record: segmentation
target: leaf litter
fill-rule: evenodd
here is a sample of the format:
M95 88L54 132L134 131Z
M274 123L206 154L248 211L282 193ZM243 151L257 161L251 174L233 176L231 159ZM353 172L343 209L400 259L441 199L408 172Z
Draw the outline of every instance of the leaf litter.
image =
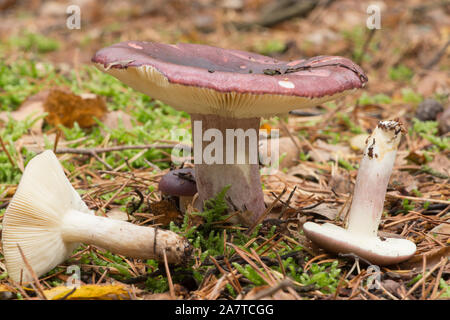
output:
M141 225L148 225L175 230L191 239L195 246L193 262L187 267L177 267L115 255L94 246L81 246L69 259L33 284L13 284L7 277L4 260L0 258L0 298L5 299L345 299L450 299L449 175L448 133L437 127L441 114L435 119L437 131L425 122L415 123L413 117L419 103L425 98L437 99L448 111L448 56L439 56L448 34L448 13L440 6L428 7L412 0L406 10L388 10L383 20L390 33L387 37L378 32L368 34L358 27L365 18L350 0L325 6L319 5L303 18L287 19L261 32L254 25L244 31L229 28L229 22L258 20L258 8L271 2L250 0L237 11L212 9L200 6L203 15L214 18L207 29L197 27L185 19L178 19L179 24L168 23L193 8L183 3L168 3L166 13L156 7L146 8L168 32L159 32L148 28L148 20L138 14L127 20L127 28L111 25L109 18L119 14L112 6L98 8L93 1L86 1L91 21L98 20L84 40L79 35L71 35L69 42L59 46L37 36L24 35L18 46L30 50L24 53L16 49L17 40L8 40L9 64L22 55L43 54L56 66L55 75L68 78L73 69L75 87L59 84L56 80L26 76L25 97L0 87L0 129L2 133L2 170L15 172L15 176L2 176L0 188L0 208L2 214L14 194L21 172L29 159L38 152L53 147L64 164L71 182L91 209L99 214ZM279 117L269 120L270 128L279 128L283 138L296 137L296 148L276 174L262 177L266 205L270 208L261 223L250 230L228 223L220 209L220 199L216 199L208 215L199 215L191 205L183 216L173 199L163 199L156 188L159 180L172 166L169 151L177 143L165 135L142 143L140 127L152 118L147 111L133 112L133 106L149 103L165 117L174 117L161 104L132 96L131 100L124 100L89 82L96 82L81 70L80 64L88 64L91 52L119 36L125 38L147 38L164 42L202 42L224 47L260 51L266 54L287 59L324 54L344 55L357 59L369 74L369 84L364 92L310 110L310 115ZM389 187L380 228L380 236L408 238L418 246L417 255L402 264L381 268L377 286L369 287L371 267L357 256L329 254L311 244L302 233L302 224L307 221L328 222L343 226L349 208L363 141L380 119L397 118L407 125L409 132L402 141ZM49 19L17 20L14 11L4 13L6 21L50 30L60 22L49 4L38 13ZM72 264L81 267L81 287L72 289L63 285L71 276L67 271ZM135 136L140 143L128 144L123 135ZM10 126L27 123L23 132L17 133ZM84 49L69 58L67 53L83 45ZM124 87L115 87L122 96L129 94ZM89 139L96 132L101 132L101 139ZM0 28L8 32L10 23L4 23ZM49 36L62 40L61 35L50 32ZM131 13L135 4L131 2L126 5ZM434 28L419 29L426 22ZM267 33L276 41L266 42ZM108 34L100 31L107 27L111 30ZM4 110L5 105L19 106Z

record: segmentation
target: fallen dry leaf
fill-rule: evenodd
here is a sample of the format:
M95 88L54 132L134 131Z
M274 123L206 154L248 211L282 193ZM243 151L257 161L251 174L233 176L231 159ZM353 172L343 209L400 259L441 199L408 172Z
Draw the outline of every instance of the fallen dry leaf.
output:
M428 162L428 166L437 171L444 173L448 176L450 175L450 161L448 157L442 154L436 154L433 159L429 164Z
M281 160L279 163L279 168L289 168L293 166L298 163L299 159L299 150L297 146L301 144L297 137L293 137L294 141L289 137L283 137L278 139L277 143L278 143L279 156ZM260 156L263 163L271 157L272 144L275 139L264 139L260 141L259 146Z
M317 174L314 169L304 164L300 163L300 164L288 170L287 175L291 176L295 176L303 179L319 181L320 180L318 175Z
M426 75L418 80L416 86L417 92L425 97L430 97L436 93L444 95L448 95L450 86L450 79L448 75L448 72L444 71L428 71Z
M163 225L167 225L172 221L177 220L175 219L179 216L179 212L175 205L171 201L165 200L161 200L163 201L151 203L149 209L150 212L155 216L159 216L158 218L154 220L156 224L157 223L161 223Z
M0 285L0 300L7 300L11 299L15 296L14 292L16 291L8 285Z
M364 150L366 143L367 139L369 136L369 134L360 134L355 136L350 139L349 143L352 149L356 151L363 150Z
M394 171L391 176L390 182L391 181L390 185L397 190L409 193L413 190L418 188L418 182L416 178L408 172L404 171Z
M428 234L441 241L446 241L448 246L449 244L450 246L450 219L449 219L445 222L447 223L442 223L430 230Z
M63 298L67 300L118 300L129 299L130 297L125 285L84 285L74 290L74 289L70 287L62 286L55 287L49 290L44 290L44 293L47 299L52 300L58 300ZM73 289L73 293L71 293Z
M345 214L346 209L345 207L342 211L342 205L338 205L327 203L322 203L317 206L311 209L306 210L302 210L303 213L308 214L315 214L328 219L331 220L335 220L339 213L339 212L343 211L340 217L341 220L344 216L344 212Z
M44 107L44 103L47 98L49 91L43 91L35 95L29 97L17 110L10 113L10 115L14 120L18 121L22 121L27 118L31 119L35 119L41 116L45 113ZM32 125L31 130L34 134L39 135L42 133L42 126L44 121L42 117ZM0 122L9 122L9 112L0 112Z
M410 259L405 262L399 265L404 269L414 269L412 268L420 269L422 268L424 255L426 258L428 268L431 268L440 262L442 258L446 257L450 259L450 246L442 247L428 251L424 253L418 254L414 256Z
M347 155L351 154L350 147L338 144L334 145L326 143L322 140L318 139L314 144L314 149L309 152L310 157L314 161L321 162L325 162L330 160L334 160L336 155L341 158L345 158Z
M45 111L49 113L48 114L46 121L52 125L56 126L61 124L67 127L73 127L74 123L77 122L81 128L88 128L94 126L96 123L94 118L101 119L107 111L107 108L105 102L102 98L92 94L86 94L81 96L65 91L58 89L54 89L49 94L44 104Z
M348 174L344 175L338 174L334 174L331 178L328 184L328 185L332 191L333 189L336 193L343 194L347 194L351 193L353 189L353 184L352 186L351 180Z
M261 297L260 300L294 300L297 298L291 294L280 289L266 296ZM267 285L263 286L255 287L247 293L243 300L254 300L256 296L257 297L265 292L267 292L271 291L271 287Z
M101 120L106 127L113 129L119 128L121 125L126 130L131 130L134 126L132 121L133 119L130 115L120 110L117 111L107 112Z

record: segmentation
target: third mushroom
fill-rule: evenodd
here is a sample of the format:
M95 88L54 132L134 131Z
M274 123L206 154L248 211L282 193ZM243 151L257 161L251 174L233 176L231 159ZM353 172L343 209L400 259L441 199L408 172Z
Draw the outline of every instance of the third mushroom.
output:
M92 59L99 69L117 78L133 88L164 102L176 109L188 112L191 116L193 136L195 176L200 203L216 195L227 185L232 185L227 194L228 206L251 215L244 220L254 223L264 213L265 207L258 162L258 132L261 117L268 117L289 112L294 109L308 108L345 95L365 85L368 79L359 66L346 58L334 56L321 56L288 62L244 51L223 49L205 45L189 44L178 44L174 45L136 41L127 41L99 50Z
M386 265L398 263L408 259L417 251L414 243L406 239L388 238L381 238L377 236L378 227L381 219L387 187L389 182L401 136L404 130L401 123L397 121L381 121L366 142L366 146L357 176L353 198L348 219L348 223L345 229L330 223L321 225L311 222L307 222L302 226L306 236L321 247L336 253L352 253L372 263L379 265Z

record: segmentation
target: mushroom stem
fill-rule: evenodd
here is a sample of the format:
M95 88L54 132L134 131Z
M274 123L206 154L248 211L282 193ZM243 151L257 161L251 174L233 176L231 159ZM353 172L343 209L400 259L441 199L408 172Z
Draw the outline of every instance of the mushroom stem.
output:
M200 205L206 200L215 196L227 185L231 185L226 198L230 208L239 210L252 212L252 216L247 218L251 222L255 222L265 210L264 197L262 190L259 170L258 147L260 117L242 119L228 118L212 115L191 114L193 133L194 159L196 182Z
M401 138L401 133L404 129L398 121L381 121L366 142L366 147L359 168L355 186L352 204L349 215L347 228L349 232L366 235L377 236L378 227L380 222L382 212L387 188L394 164L398 146Z
M61 227L61 235L64 241L69 242L91 244L121 255L132 258L147 259L154 259L162 261L163 257L163 251L166 250L168 262L176 264L182 262L185 258L184 242L183 238L170 231L148 227L138 226L128 222L93 215L89 215L75 210L71 210L64 215ZM170 248L176 248L176 250L168 249Z
M194 196L179 196L179 208L182 213L185 213L188 208L188 206L192 203L193 197Z

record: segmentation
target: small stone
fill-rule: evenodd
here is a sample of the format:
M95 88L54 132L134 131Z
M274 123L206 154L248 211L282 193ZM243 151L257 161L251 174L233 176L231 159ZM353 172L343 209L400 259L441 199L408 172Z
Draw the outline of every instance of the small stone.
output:
M433 99L426 99L420 103L416 111L416 116L419 120L424 121L434 121L436 120L439 113L443 111L443 106L437 101Z
M194 25L198 31L205 33L210 33L215 31L215 26L216 22L213 16L209 15L202 14L195 16L193 20Z

